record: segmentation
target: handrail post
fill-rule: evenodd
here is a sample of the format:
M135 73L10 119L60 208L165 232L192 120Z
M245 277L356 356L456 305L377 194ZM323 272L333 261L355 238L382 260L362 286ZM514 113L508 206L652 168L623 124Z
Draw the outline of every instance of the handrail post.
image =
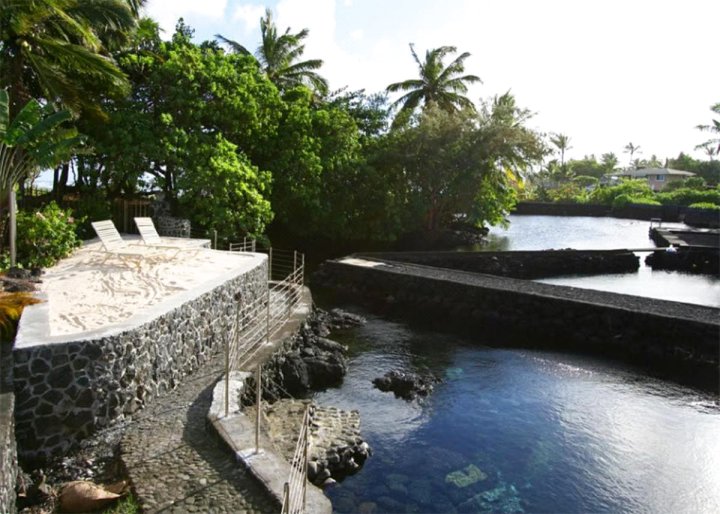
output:
M286 514L289 513L289 483L285 481L283 488L283 497L282 514Z
M310 404L307 404L304 418L305 420L305 438L304 451L302 475L303 485L302 511L305 512L306 506L307 480L308 459L309 447L309 435L310 415L309 417Z
M269 247L268 252L268 281L272 281L272 247Z
M260 430L261 408L261 393L262 389L261 382L261 364L258 364L256 374L257 389L256 394L256 421L255 438L256 454L259 453L259 434Z
M213 234L214 244L213 249L217 250L217 243L218 233L216 229L213 229Z

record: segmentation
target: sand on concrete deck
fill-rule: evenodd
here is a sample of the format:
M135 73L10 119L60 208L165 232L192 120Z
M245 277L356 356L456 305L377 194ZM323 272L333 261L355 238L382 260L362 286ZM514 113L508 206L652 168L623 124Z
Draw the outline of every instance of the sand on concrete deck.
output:
M176 295L200 286L246 266L248 270L257 265L257 255L219 251L202 248L150 247L139 244L128 245L122 254L103 252L99 243L92 242L75 251L72 255L46 271L42 278L41 290L48 298L50 336L78 333L101 328L125 321L149 307L157 305Z

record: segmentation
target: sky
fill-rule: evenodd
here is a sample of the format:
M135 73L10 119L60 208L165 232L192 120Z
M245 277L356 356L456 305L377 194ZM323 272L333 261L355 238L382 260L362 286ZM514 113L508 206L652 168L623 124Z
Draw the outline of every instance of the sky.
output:
M720 15L720 1L712 0L492 0L278 0L264 3L242 0L149 0L145 12L159 23L169 39L179 16L193 29L198 43L219 33L253 50L260 43L259 21L267 6L274 11L280 31L309 29L304 58L324 60L320 73L329 80L331 88L365 89L367 93L383 91L388 84L417 77L418 71L410 53L409 42L422 57L426 50L449 44L472 54L466 61L466 73L478 75L484 83L472 86L468 97L476 103L511 90L520 105L536 114L528 125L545 133L563 133L571 139L566 158L581 158L586 154L614 152L623 164L630 159L623 149L630 142L641 147L635 158L673 157L682 151L701 158L705 155L693 148L710 137L694 127L712 122L711 105L720 102L717 26Z

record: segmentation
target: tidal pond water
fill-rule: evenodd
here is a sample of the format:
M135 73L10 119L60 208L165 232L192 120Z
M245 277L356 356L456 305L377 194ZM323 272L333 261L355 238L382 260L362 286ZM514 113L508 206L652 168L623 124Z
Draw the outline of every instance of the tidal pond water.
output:
M492 227L487 244L478 246L473 249L484 251L535 250L570 248L577 249L647 249L655 246L648 236L649 221L610 218L539 216L519 216L511 215L509 228ZM643 263L648 252L638 252L640 259L640 268L637 273L614 274L581 277L573 276L554 277L540 280L541 282L614 292L710 306L720 307L720 278L711 276L661 270L655 271ZM685 226L677 223L663 225L679 227Z
M317 393L314 398L321 403L360 411L363 435L375 451L361 471L326 491L337 513L450 512L517 513L544 512L605 512L720 513L720 407L715 396L648 377L625 365L584 356L526 350L484 347L483 334L466 338L424 330L369 315L367 324L332 335L351 349L350 369L341 387ZM608 218L562 218L543 216L512 216L509 229L493 229L483 250L531 250L555 248L601 249L653 247L647 235L649 222ZM546 281L718 306L720 302L720 282L710 277L653 271L643 266L638 273L603 277L561 277ZM373 388L372 380L393 369L433 374L441 380L428 398L407 402Z
M363 435L375 451L361 471L327 491L336 512L486 512L509 513L534 512L631 512L720 513L720 410L713 396L643 376L624 366L596 359L544 352L482 347L482 337L464 339L441 333L427 332L372 316L366 325L333 336L351 347L350 370L341 387L318 393L314 398L321 403L360 411ZM375 389L371 381L392 369L430 373L442 380L429 397L411 403Z

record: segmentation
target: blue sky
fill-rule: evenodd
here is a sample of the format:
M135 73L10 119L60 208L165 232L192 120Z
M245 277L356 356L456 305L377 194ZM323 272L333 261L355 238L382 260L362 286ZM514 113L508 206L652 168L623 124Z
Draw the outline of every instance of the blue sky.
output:
M196 40L208 39L219 33L254 49L259 41L259 20L266 6L274 10L280 28L311 29L304 57L324 59L323 72L333 89L347 86L372 92L383 90L390 83L417 76L407 43L414 42L419 53L440 45L453 45L472 54L466 62L468 72L482 77L483 84L473 87L469 96L474 102L512 89L520 105L536 113L530 125L544 132L561 132L571 137L570 157L614 151L623 163L628 160L622 149L629 141L641 146L641 158L655 154L662 159L693 148L707 138L694 126L711 122L710 106L720 101L720 71L718 67L717 21L720 17L720 2L707 0L594 0L572 1L550 0L282 0L263 3L239 0L149 0L146 12L161 23L169 38L180 15L196 32Z

